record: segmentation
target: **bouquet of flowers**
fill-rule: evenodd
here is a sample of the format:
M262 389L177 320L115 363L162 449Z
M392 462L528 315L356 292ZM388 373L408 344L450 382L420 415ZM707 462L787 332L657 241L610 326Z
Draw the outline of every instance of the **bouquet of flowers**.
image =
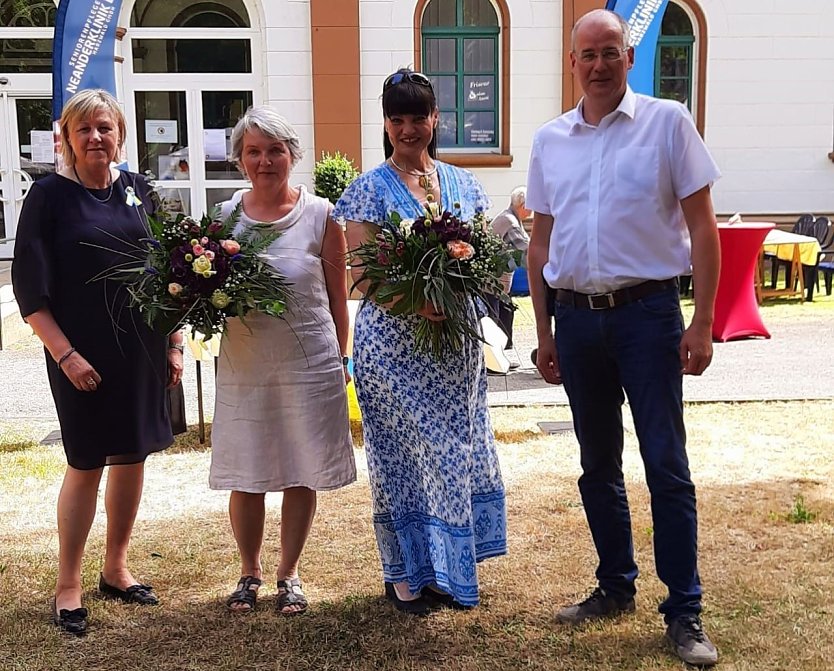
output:
M188 324L207 338L224 330L229 317L243 317L252 310L280 318L293 296L284 277L268 264L263 254L279 235L270 224L255 224L236 236L232 233L240 215L240 204L227 218L221 221L218 208L198 221L181 213L174 215L162 210L147 218L148 236L140 241L146 246L135 254L141 265L129 261L108 274L119 275L126 285L131 297L131 305L138 308L147 324L155 330L168 334Z
M429 303L446 318L441 321L420 320L415 333L416 350L430 353L439 359L447 348L453 351L460 350L465 340L483 340L473 319L470 305L473 299L484 300L487 295L497 295L503 300L509 300L500 283L501 275L509 270L510 260L519 253L507 250L501 238L490 232L487 218L480 212L469 223L461 220L459 204L455 204L455 212L442 211L436 202L427 202L424 217L414 220L404 219L396 212L391 213L373 240L361 245L354 253L364 271L359 281L370 280L369 291L382 303L395 301L389 311L394 315L414 314Z

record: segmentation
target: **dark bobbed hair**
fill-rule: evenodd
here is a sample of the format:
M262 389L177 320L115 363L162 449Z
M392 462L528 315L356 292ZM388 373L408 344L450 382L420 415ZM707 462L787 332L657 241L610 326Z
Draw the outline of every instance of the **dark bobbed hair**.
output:
M385 118L398 115L423 115L428 116L437 109L437 102L433 88L406 79L383 91L382 98L383 113ZM437 152L437 131L435 127L427 150L430 157L435 160ZM384 154L386 159L390 158L393 153L393 147L384 128L383 137ZM400 68L394 74L407 74L414 71L409 68Z

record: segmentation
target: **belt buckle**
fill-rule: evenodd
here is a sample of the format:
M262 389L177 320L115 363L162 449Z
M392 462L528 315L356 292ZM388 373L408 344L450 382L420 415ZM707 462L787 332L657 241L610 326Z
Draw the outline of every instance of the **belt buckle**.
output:
M613 293L607 293L603 294L587 295L589 307L592 310L602 310L615 307L615 305Z

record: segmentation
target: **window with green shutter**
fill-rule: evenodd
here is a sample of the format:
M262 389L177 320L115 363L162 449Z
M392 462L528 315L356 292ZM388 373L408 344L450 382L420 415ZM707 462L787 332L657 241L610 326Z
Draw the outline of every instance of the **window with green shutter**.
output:
M493 148L499 146L499 24L495 9L489 0L431 0L426 7L421 24L422 40L422 70L432 81L437 97L440 116L438 131L438 145L440 149L461 148Z

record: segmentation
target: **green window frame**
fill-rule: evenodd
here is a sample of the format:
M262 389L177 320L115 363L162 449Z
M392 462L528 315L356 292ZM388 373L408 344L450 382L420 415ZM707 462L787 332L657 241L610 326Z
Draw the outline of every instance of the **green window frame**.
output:
M693 32L692 23L684 10L677 3L670 2L665 12L656 50L654 80L654 96L660 98L673 99L685 104L692 113L694 53L695 38Z
M426 7L421 25L422 51L422 71L431 79L437 96L440 115L437 146L441 149L457 149L496 148L500 146L500 112L499 43L500 32L496 9L486 0L432 0ZM472 12L481 16L487 6L491 15L479 25L465 25L473 21ZM427 17L445 17L447 25L427 25ZM454 4L454 24L451 20L452 6Z

